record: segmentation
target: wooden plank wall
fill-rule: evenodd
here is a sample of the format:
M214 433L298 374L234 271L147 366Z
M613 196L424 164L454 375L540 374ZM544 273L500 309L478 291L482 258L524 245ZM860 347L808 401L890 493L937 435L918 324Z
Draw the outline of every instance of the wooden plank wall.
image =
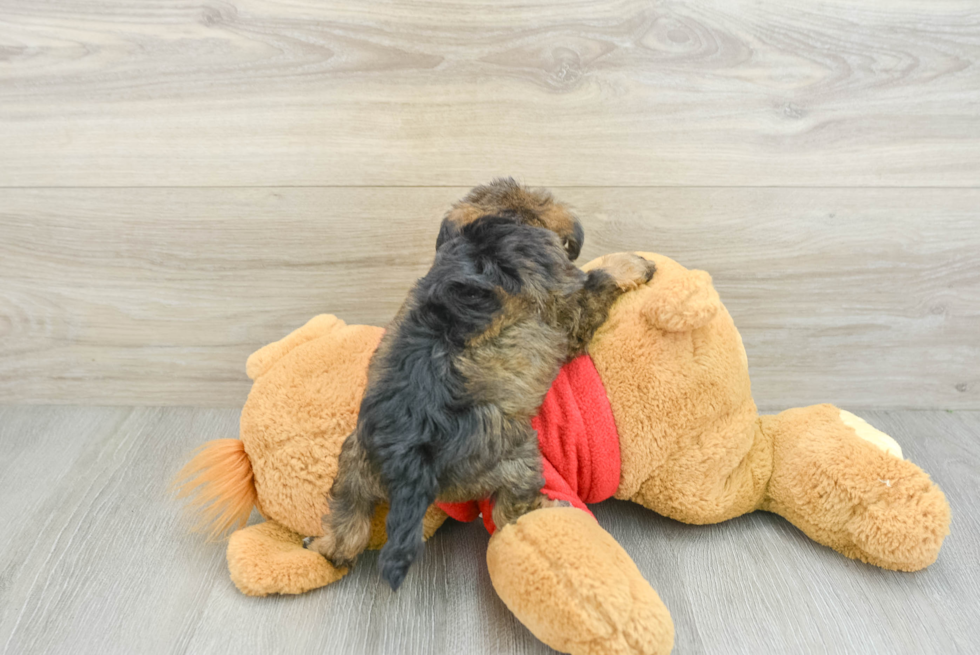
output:
M583 260L618 249L654 250L710 272L744 336L759 405L774 408L827 400L855 408L980 408L980 6L973 0L690 2L322 2L318 0L205 2L113 0L1 0L0 5L0 402L239 406L248 392L244 358L319 312L333 312L352 322L384 323L431 258L436 226L446 207L468 187L504 173L553 190L578 208L588 232Z

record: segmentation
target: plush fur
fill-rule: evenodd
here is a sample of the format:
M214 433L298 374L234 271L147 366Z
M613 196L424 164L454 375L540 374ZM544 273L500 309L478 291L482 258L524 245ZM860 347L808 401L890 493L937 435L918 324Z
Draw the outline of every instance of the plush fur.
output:
M430 272L416 284L381 342L372 362L356 428L344 443L324 525L324 536L308 544L338 566L347 564L366 547L376 503L388 500L387 541L380 558L381 575L396 590L422 546L422 519L434 500L453 502L493 497L493 521L502 526L543 505L541 460L530 421L562 364L581 352L622 291L650 280L654 265L634 255L622 255L609 266L585 274L570 262L581 248L582 231L574 217L543 194L536 196L507 179L472 191L443 221L436 258ZM498 209L496 214L477 216L473 210Z

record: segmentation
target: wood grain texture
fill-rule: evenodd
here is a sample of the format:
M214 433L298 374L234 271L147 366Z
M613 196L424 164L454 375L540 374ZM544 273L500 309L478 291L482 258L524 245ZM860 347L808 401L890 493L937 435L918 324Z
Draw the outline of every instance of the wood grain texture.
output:
M249 353L291 331L319 312L332 312L352 323L384 324L391 318L411 284L430 264L439 217L465 189L279 189L0 189L0 402L241 406L249 387L243 365ZM689 267L708 270L742 333L751 366L756 401L773 409L827 401L850 407L980 408L980 190L900 189L697 189L559 189L558 194L575 205L588 231L582 261L607 252L636 249L665 253Z
M0 520L5 528L0 535L0 654L9 655L51 653L225 653L316 652L331 655L549 653L508 611L492 590L485 565L486 533L480 525L449 522L429 542L398 595L392 594L378 578L375 553L366 555L345 580L303 596L255 599L239 595L228 578L222 546L185 533L178 506L166 495L166 485L192 448L206 439L236 435L238 411L178 408L0 407L0 445L9 456L0 460ZM898 439L908 457L922 466L943 488L953 509L952 532L934 566L915 574L889 572L853 561L815 544L779 517L759 513L714 526L688 526L665 519L629 502L608 501L594 507L599 522L623 545L670 609L676 626L676 653L755 655L759 653L971 653L980 637L974 614L980 599L980 506L980 413L925 412L862 412L862 416Z
M32 0L4 0L0 13L0 186L308 185L473 185L495 174L520 174L546 185L980 186L980 8L974 0L728 2L565 1L536 0L503 6L496 2L332 2L83 0L39 3Z

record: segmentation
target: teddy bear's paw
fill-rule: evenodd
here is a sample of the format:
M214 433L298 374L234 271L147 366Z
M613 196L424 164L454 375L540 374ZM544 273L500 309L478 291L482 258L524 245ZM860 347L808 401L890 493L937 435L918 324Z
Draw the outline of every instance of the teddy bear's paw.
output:
M537 637L552 648L575 655L659 655L671 652L674 634L669 611L620 545L586 512L575 508L547 508L525 514L515 523L498 530L490 541L487 557L491 580L499 596L520 621Z
M774 417L761 417L762 432L772 438L775 464L763 508L784 516L815 540L853 558L887 569L906 571L920 570L935 561L949 528L950 512L944 494L917 465L900 457L900 451L890 438L858 418L831 405L817 405L788 410Z
M251 526L233 533L228 541L227 558L231 579L242 593L253 596L264 596L272 594L299 594L335 582L346 574L347 569L335 567L317 553L304 549L302 537L277 523L271 521Z
M874 565L893 570L916 571L927 567L936 560L945 537L949 534L950 510L944 494L921 470L907 462L899 462L907 468L896 475L889 475L877 480L880 489L877 501L869 504L863 512L857 512L848 525L855 549L850 555Z

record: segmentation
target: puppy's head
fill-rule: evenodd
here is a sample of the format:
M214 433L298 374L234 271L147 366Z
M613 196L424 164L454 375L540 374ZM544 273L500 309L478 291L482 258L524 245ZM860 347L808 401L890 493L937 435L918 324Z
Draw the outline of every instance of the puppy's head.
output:
M543 189L530 189L519 184L511 178L498 178L489 184L476 187L454 205L443 220L436 245L437 249L445 242L458 236L461 227L487 215L515 215L520 223L550 230L558 235L570 260L575 260L580 253L584 240L584 232L578 220L566 206L556 201L549 192Z

